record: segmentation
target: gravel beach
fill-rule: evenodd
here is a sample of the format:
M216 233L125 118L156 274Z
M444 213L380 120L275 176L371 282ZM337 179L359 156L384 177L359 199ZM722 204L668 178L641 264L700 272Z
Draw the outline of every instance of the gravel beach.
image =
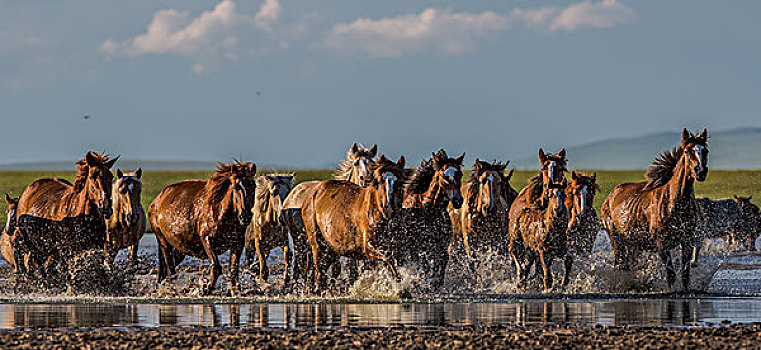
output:
M230 328L139 328L117 329L72 329L0 331L0 343L5 348L38 349L64 349L69 348L92 349L305 349L329 348L350 349L467 349L478 348L501 349L565 349L569 348L608 349L696 349L761 348L761 324L695 328L643 327L517 327L415 328L317 329L289 330Z

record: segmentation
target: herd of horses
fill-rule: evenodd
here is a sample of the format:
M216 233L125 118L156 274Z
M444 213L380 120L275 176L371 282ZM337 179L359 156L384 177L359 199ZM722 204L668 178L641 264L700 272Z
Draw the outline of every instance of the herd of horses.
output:
M73 183L57 178L36 180L17 199L6 195L8 220L0 242L0 249L17 274L38 274L42 277L69 264L73 255L88 249L103 249L110 265L119 249L130 248L130 260L135 263L138 243L149 223L158 243L158 283L170 276L186 256L209 260L210 278L200 287L204 295L212 292L222 269L218 256L229 250L230 294L238 295L239 262L245 249L248 263L257 262L259 278L268 282L267 257L272 249L281 247L285 254L284 284L288 287L298 281L307 292L318 293L330 290L344 270L349 279L357 279L359 268L382 267L398 279L398 266L415 266L434 291L442 287L451 256L463 253L469 273L478 278L477 261L482 254L497 253L513 263L517 284L526 285L534 276L545 290L553 289L552 262L561 258L564 269L560 284L568 284L575 256L589 256L599 230L606 231L613 246L616 269L631 269L646 252L656 252L665 266L668 286L673 288L679 271L683 290L689 290L690 268L696 261L703 238L727 234L753 248L761 226L761 214L748 198L715 201L695 198L694 181L705 181L708 171L708 131L693 134L684 128L679 146L657 156L642 182L618 184L603 202L599 217L593 206L598 176L569 171L565 148L556 154L539 151L540 172L518 193L510 184L513 171L506 171L509 162L475 160L468 180L462 183L464 155L451 158L443 149L409 169L403 155L395 161L379 154L377 148L353 144L331 180L294 183L294 174L267 174L256 177L256 165L244 162L220 163L210 180L186 180L164 188L152 202L147 216L140 204L142 171L112 174L111 168L118 159L89 151L77 164L78 173ZM675 247L681 251L681 269L676 271L670 254Z

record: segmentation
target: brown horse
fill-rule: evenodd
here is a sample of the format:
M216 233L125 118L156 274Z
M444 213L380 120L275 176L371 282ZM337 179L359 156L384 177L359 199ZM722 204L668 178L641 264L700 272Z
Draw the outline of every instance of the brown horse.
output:
M463 242L469 261L474 262L473 250L481 250L490 248L502 253L507 245L505 232L507 232L508 214L510 206L518 194L509 182L513 174L512 169L509 173L505 173L505 169L509 162L496 162L490 163L476 159L469 181L461 186L466 199L462 209L449 208L449 214L454 227L452 246L459 242Z
M7 263L13 267L15 272L20 272L24 271L23 266L17 268L15 261L16 261L15 254L16 250L14 249L12 236L15 232L16 212L19 198L11 198L6 192L5 196L5 200L8 206L6 212L7 218L7 222L0 238L0 252Z
M256 187L254 176L257 167L252 163L237 162L229 164L219 164L216 171L209 180L188 180L170 185L163 189L152 202L149 211L150 223L159 244L158 261L158 282L163 281L167 276L175 273L175 267L188 255L201 259L208 258L211 262L210 269L211 277L208 284L202 286L202 293L208 294L212 291L221 271L218 255L230 250L230 294L238 295L238 264L244 245L245 231L251 220Z
M107 235L105 249L108 258L112 263L119 250L129 247L130 261L133 266L137 261L138 244L146 230L147 222L145 212L141 204L142 181L141 183L142 169L138 168L134 173L123 174L121 170L117 169L112 191L113 209L113 214L107 221Z
M527 207L509 218L509 242L508 249L516 269L516 280L519 284L525 282L531 267L538 256L543 272L543 287L546 292L552 287L552 281L551 263L555 257L564 258L565 262L565 273L561 282L564 287L569 281L570 270L572 263L571 256L568 252L567 245L568 213L565 202L567 182L564 178L560 184L548 183L548 194L545 198L546 207L533 206Z
M387 254L377 247L376 232L398 212L402 204L405 160L403 156L395 163L381 155L373 171L373 185L364 187L345 181L331 180L323 181L310 191L302 207L302 215L312 253L311 264L313 268L316 289L320 291L325 284L326 270L341 256L382 262L397 276L395 268Z
M56 179L43 179L35 181L26 188L20 197L16 217L16 230L20 230L20 237L37 266L41 267L49 257L65 265L71 255L88 249L104 247L106 235L106 227L105 220L112 214L111 193L113 176L110 169L119 157L110 160L108 156L93 152L88 152L83 159L77 162L78 174L73 184Z
M460 208L464 201L460 190L462 174L461 168L464 154L457 158L450 158L442 148L428 160L424 160L419 167L415 169L405 187L405 204L400 214L392 219L383 235L383 240L391 242L393 257L400 264L414 263L436 289L440 288L443 283L449 259L448 249L452 234L452 224L447 212L447 207Z
M751 197L734 196L734 199L726 199L712 200L708 198L700 198L696 200L700 211L700 218L697 231L697 236L691 260L692 266L696 264L705 238L726 238L729 244L733 244L737 240L744 241L748 250L755 251L755 241L761 230L761 215L757 206L751 203Z
M746 248L750 251L756 251L755 242L761 233L761 212L757 206L751 202L752 197L744 197L734 196L735 200L740 210L739 220L732 233L732 240L744 241Z
M541 169L539 174L529 180L529 184L520 191L510 207L509 217L513 217L517 215L526 208L533 206L545 207L550 184L559 184L564 178L567 162L565 149L561 149L557 154L545 153L540 147L539 152L539 158Z
M259 176L256 180L256 197L253 212L253 219L246 231L246 239L245 244L247 261L250 263L254 261L254 251L258 259L260 277L265 283L268 279L269 271L266 261L271 250L278 246L283 249L285 266L284 285L288 287L290 280L290 269L293 251L289 249L289 239L287 229L280 219L281 205L292 189L294 176L290 174L286 175L278 174L270 174L263 176Z
M676 274L671 257L671 249L681 246L681 259L682 263L681 278L684 290L689 290L690 270L690 259L696 237L696 231L699 218L699 209L694 194L694 181L704 181L708 172L708 134L705 129L697 136L684 129L679 147L671 151L666 151L654 160L646 174L648 181L621 184L615 187L605 200L601 209L601 220L612 241L617 268L629 269L642 250L656 251L665 265L668 285L672 287L676 279Z
M307 193L321 181L305 181L295 186L283 203L282 207L281 218L293 241L296 258L294 260L294 279L303 278L304 265L308 260L308 253L309 249L306 232L302 218L301 209ZM348 181L364 187L372 183L372 170L375 166L374 158L377 153L377 145L367 148L360 144L354 143L347 152L346 158L339 163L339 167L334 173L334 179ZM339 266L333 268L340 272Z
M591 252L600 227L599 220L595 208L593 207L595 194L599 191L599 187L596 182L596 172L591 177L572 171L572 180L568 185L566 192L566 206L570 215L568 227L568 242L569 248L577 254L588 256Z

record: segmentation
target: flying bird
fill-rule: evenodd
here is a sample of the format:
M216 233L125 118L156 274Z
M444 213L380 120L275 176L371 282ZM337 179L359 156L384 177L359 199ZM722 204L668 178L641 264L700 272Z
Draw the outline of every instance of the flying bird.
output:
M88 115L84 115L84 119L86 120L90 119L90 116Z

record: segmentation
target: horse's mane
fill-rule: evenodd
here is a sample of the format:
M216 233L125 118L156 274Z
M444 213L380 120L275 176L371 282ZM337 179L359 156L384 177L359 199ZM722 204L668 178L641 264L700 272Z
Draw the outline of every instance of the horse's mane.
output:
M469 192L466 199L469 207L473 208L478 198L480 186L480 177L484 172L493 171L497 172L503 181L502 195L506 194L504 186L509 186L508 180L503 173L506 167L509 162L499 162L495 161L491 163L477 160L473 165L474 169L471 173L468 182L470 183Z
M208 192L207 201L211 203L220 203L229 189L231 184L230 177L231 173L241 174L241 167L247 167L251 164L247 162L240 162L236 160L234 163L217 163L216 171L208 181L206 186L211 188Z
M683 148L681 145L680 147L676 147L670 150L667 149L653 160L645 174L646 178L648 179L645 188L651 190L663 186L673 177L673 173L683 153Z
M410 194L420 194L425 193L428 189L436 171L433 164L434 163L432 159L422 160L419 167L415 169L413 169L405 185L405 193Z
M73 189L76 193L83 189L89 174L89 167L87 163L87 156L76 162L76 164L78 173L73 184ZM103 165L110 160L109 156L100 153L94 152L89 152L89 153L98 166Z
M347 151L346 159L340 161L338 166L333 175L335 179L340 180L349 181L354 163L357 159L364 158L368 158L369 160L368 164L370 172L374 171L375 161L372 159L375 155L371 148L368 148L361 144L357 144L356 150L352 148Z
M601 192L599 184L596 183L596 178L582 173L576 173L577 178L573 180L572 181L578 184L580 184L586 186L590 188L595 192ZM570 188L570 183L569 186Z
M543 184L542 173L533 177L528 180L528 186L527 184L526 189L528 196L528 203L535 203L538 199L542 197L543 188Z

